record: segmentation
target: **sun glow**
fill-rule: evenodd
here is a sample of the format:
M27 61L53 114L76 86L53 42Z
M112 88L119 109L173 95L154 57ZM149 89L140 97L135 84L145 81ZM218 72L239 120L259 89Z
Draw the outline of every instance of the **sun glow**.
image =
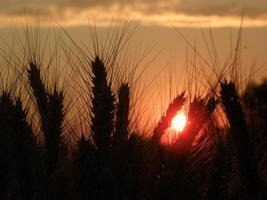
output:
M178 112L174 118L172 119L171 124L171 128L175 130L176 131L180 132L183 131L184 127L186 126L187 120L186 115L185 113L181 111L182 112Z

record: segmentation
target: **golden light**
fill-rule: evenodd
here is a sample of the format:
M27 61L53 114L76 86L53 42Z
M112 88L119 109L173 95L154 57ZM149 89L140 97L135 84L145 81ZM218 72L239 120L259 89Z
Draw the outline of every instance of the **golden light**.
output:
M173 119L172 118L171 124L171 128L175 130L176 131L180 132L183 131L184 127L186 126L187 120L186 114L182 111L180 113L179 111Z

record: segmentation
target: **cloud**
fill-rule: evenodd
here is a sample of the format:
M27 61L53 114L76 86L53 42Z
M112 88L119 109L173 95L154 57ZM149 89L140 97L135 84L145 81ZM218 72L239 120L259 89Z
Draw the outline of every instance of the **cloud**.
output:
M207 15L217 15L219 16L232 15L236 16L241 14L243 10L248 17L253 17L260 16L267 13L267 1L261 0L248 0L244 1L240 0L199 0L181 0L178 4L176 8L176 10L182 12L190 14Z
M82 25L89 16L93 16L96 20L100 21L104 24L108 22L112 18L128 18L130 17L147 25L151 24L156 25L165 25L169 23L187 26L193 26L200 21L207 25L211 24L227 26L226 21L229 26L233 26L238 20L240 23L240 17L244 9L247 25L252 26L266 26L267 22L267 1L263 0L177 0L94 0L27 0L23 1L19 0L0 1L0 14L4 20L9 14L14 18L18 19L26 15L35 16L37 12L40 18L41 17L43 21L50 20L52 17L61 22L71 25ZM213 21L218 20L216 23Z

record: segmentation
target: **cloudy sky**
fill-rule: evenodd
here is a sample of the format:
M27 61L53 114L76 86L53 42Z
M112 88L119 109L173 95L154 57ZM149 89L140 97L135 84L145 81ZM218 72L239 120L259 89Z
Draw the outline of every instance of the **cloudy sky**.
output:
M71 26L77 26L87 24L87 18L93 16L99 24L106 25L113 18L127 19L131 18L139 22L143 25L148 25L168 26L172 24L185 27L194 27L199 26L199 20L203 26L223 27L230 26L239 26L240 22L240 17L244 11L246 18L246 26L267 26L267 0L0 0L1 26L8 24L8 19L11 17L18 20L26 14L31 15L35 14L38 9L39 16L44 20L54 19Z

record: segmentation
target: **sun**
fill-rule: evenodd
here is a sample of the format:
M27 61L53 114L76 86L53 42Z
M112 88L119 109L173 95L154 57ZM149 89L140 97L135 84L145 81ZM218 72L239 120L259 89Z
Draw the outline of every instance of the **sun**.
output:
M176 131L179 132L183 131L183 130L186 125L187 121L186 115L183 111L179 111L181 112L178 112L172 120L171 123L171 128Z

